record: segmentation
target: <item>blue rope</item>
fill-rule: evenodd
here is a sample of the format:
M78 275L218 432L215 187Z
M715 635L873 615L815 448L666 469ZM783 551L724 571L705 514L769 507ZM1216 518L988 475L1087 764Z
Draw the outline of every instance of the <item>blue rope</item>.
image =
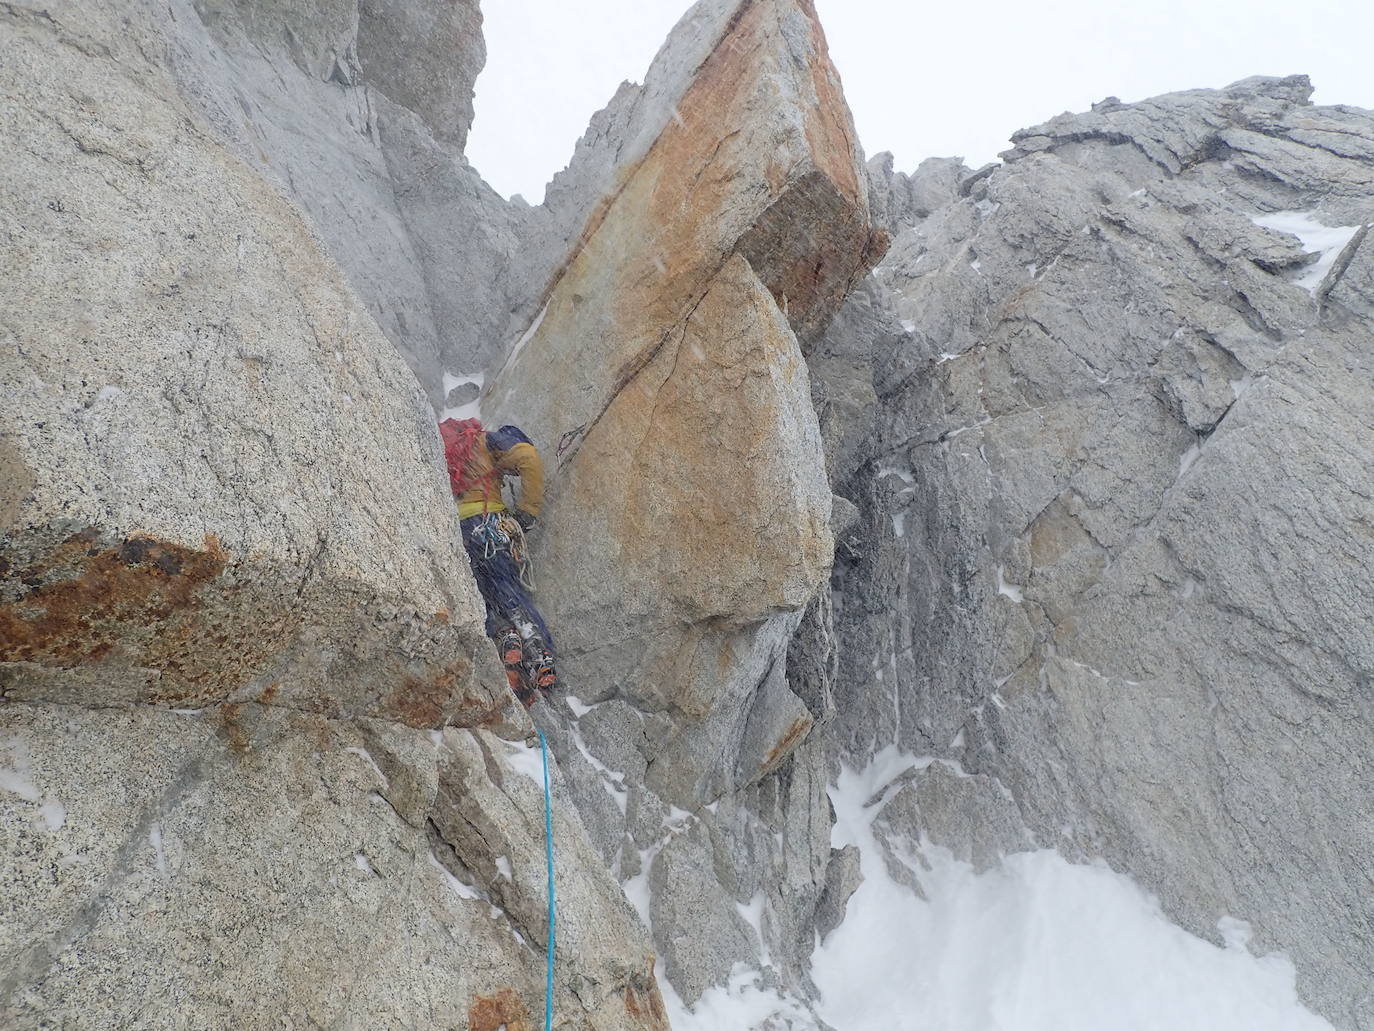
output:
M543 763L546 827L546 845L548 880L548 918L549 930L548 934L545 1031L551 1031L553 1007L553 981L555 934L555 900L552 833L551 826L551 800L549 784L547 744L542 731L537 731L540 740Z

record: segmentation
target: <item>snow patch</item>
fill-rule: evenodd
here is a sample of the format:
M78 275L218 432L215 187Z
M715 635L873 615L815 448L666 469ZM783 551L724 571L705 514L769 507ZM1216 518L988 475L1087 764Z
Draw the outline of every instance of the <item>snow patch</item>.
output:
M564 696L566 703L576 719L580 719L592 711L594 706L586 705L577 697L569 694Z
M1280 211L1271 213L1251 215L1251 220L1257 225L1297 237L1306 252L1319 254L1318 260L1307 268L1295 283L1314 294L1343 250L1361 226L1345 226L1329 227L1316 220L1314 212Z
M376 872L372 865L365 855L361 853L357 853L354 857L355 864L358 869L363 872L373 876L377 876Z
M881 477L890 475L898 477L905 485L907 490L913 489L915 482L914 474L910 468L886 464L880 464L877 475Z
M1253 956L1246 947L1246 925L1229 919L1218 924L1227 946L1219 948L1172 925L1155 898L1104 864L1072 864L1051 849L1014 854L983 875L927 842L901 847L924 897L891 879L873 827L901 775L922 762L889 746L861 771L845 766L829 792L835 811L832 846L857 845L864 880L848 904L845 920L813 953L813 976L821 995L820 1018L845 1031L1043 1031L1092 1028L1131 1031L1195 1028L1211 1031L1333 1031L1330 1024L1306 1010L1296 999L1294 966L1282 955ZM725 1018L719 1027L756 1026Z
M429 857L430 864L438 870L448 886L459 898L470 901L481 900L481 895L471 886L466 884L453 875L438 859L431 850Z
M726 985L710 987L691 1008L686 1007L668 980L659 961L655 970L673 1031L723 1031L727 1029L784 1028L794 1031L812 1031L819 1026L801 1004L761 984L761 974L737 962ZM848 1029L843 1022L835 1026Z
M97 394L95 399L96 403L109 401L120 396L124 393L120 388L112 385L103 386Z
M622 883L622 889L627 899L635 910L646 928L652 928L650 916L651 897L648 882L649 864L658 850L654 849L639 850L640 864L640 872Z
M526 344L537 332L548 311L549 305L547 302L535 319L524 333L517 341L502 368L509 368L515 363Z
M586 761L600 775L603 786L616 804L623 816L627 814L628 802L628 792L624 773L613 770L596 758L591 751L575 722L568 727L575 746Z
M753 929L762 949L765 951L764 962L768 962L766 954L767 947L762 928L762 918L765 901L764 894L760 891L747 903L736 903L736 909L740 916Z
M0 740L0 783L0 791L11 793L28 802L38 802L41 796L32 779L32 769L27 748L17 737Z
M651 894L648 880L651 867L657 856L670 841L689 827L696 817L676 807L671 807L669 815L663 825L666 833L647 849L639 850L639 873L621 883L624 893L640 917L644 926L652 931L651 908ZM663 979L662 984L668 984Z
M454 388L467 384L475 384L478 389L478 396L469 403L445 409L440 413L439 422L451 418L459 420L471 418L480 418L481 391L484 385L485 378L483 373L455 374L444 372L442 383L443 394L446 399Z
M499 876L503 877L508 881L513 881L513 870L509 859L505 855L496 857L495 863Z
M57 831L65 824L66 812L64 805L55 798L45 798L33 781L33 772L30 754L24 742L16 736L0 739L0 791L18 796L21 800L37 804L39 814L49 832Z
M39 808L40 814L44 821L48 831L56 831L64 827L66 816L66 809L60 801L50 799L42 802Z
M1005 596L1019 604L1025 600L1020 586L1008 583L1005 579L1005 569L1004 565L998 565L996 571L996 584L999 595Z
M513 770L534 782L542 791L544 786L543 754L538 746L531 748L525 746L523 742L512 742L502 740L505 761Z

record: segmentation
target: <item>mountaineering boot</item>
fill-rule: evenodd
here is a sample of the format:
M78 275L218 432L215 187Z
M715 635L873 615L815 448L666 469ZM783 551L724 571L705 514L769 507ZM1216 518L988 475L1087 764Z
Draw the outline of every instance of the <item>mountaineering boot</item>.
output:
M556 682L556 675L553 656L539 640L526 643L524 667L528 683L544 692L546 697L550 694Z
M528 709L533 705L536 695L531 681L526 677L523 659L523 645L518 632L513 628L508 627L498 632L495 638L499 655L504 665L509 687L521 704Z
M519 665L522 661L523 643L519 634L514 627L507 627L498 631L495 637L496 646L503 663L508 668Z

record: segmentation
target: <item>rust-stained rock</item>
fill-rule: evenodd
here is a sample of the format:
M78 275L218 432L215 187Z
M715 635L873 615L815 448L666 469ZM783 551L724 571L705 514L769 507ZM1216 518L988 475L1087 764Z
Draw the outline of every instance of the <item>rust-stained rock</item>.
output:
M630 977L621 997L623 1001L625 1013L637 1027L641 1027L646 1031L671 1031L663 1000L654 972L654 961L651 956L642 974Z
M698 5L717 12L712 20L688 27L715 42L676 98L657 98L645 121L664 111L662 131L639 159L618 169L608 194L592 211L571 253L549 288L547 306L528 336L516 346L490 390L487 410L517 416L543 440L559 443L560 459L566 463L580 438L627 382L643 369L705 294L730 255L738 251L758 263L755 272L785 305L795 331L808 335L827 324L848 289L882 256L884 235L870 224L860 153L814 11L807 0L747 0L731 5Z
M534 1025L530 1022L529 1011L516 993L511 988L504 988L492 995L479 995L474 998L468 1010L469 1031L533 1031Z
M159 704L189 707L258 698L331 716L372 715L436 727L454 716L482 721L506 698L499 675L473 674L489 655L428 408L412 377L293 205L217 138L156 59L168 46L152 9L114 4L79 20L56 14L0 14L0 85L8 99L0 113L7 173L0 180L0 207L13 217L0 293L0 530L0 654L7 698L95 705ZM358 16L334 2L308 11L265 3L286 33L310 30L321 42L320 61Z
M388 601L360 584L311 585L294 591L297 571L235 562L213 533L196 549L138 534L110 540L88 527L35 554L19 534L0 535L0 664L8 698L97 705L140 704L199 707L234 698L288 706L331 716L378 715L414 726L485 725L495 720L511 701L494 669L474 670L489 663L485 639L471 626L455 627L442 620L391 617L368 624L366 614ZM309 646L327 641L325 627L353 625L347 645Z

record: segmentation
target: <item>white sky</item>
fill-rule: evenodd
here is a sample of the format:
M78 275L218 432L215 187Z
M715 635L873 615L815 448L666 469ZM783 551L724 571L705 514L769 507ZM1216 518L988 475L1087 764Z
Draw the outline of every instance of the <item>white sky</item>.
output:
M1115 94L1125 102L1192 87L1218 87L1250 75L1310 74L1317 91L1314 102L1374 108L1374 0L967 0L961 3L922 3L917 0L815 0L867 155L891 149L900 170L910 171L926 156L962 156L972 168L995 158L1011 132ZM605 105L622 79L638 81L689 0L483 0L488 62L476 85L476 118L466 156L496 190L539 203L546 180L565 166L592 113Z

